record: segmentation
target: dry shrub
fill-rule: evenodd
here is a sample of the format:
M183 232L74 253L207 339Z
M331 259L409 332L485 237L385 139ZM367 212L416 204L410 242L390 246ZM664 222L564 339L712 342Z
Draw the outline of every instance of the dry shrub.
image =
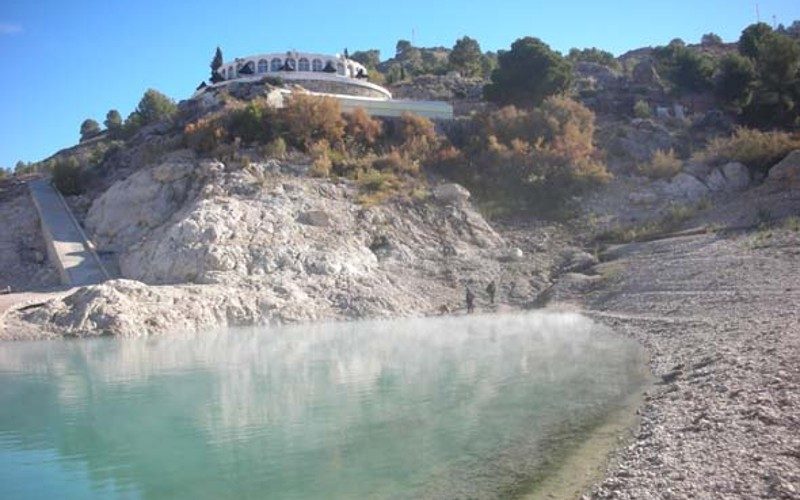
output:
M709 142L705 149L695 154L693 159L712 165L719 165L732 161L743 163L752 169L766 171L792 151L800 148L800 135L777 131L764 132L754 129L739 127L731 136L724 138L716 138Z
M263 156L270 158L285 159L287 152L287 146L285 141L282 137L278 137L271 141L263 147Z
M610 176L593 141L595 116L587 107L566 97L556 96L549 98L538 108L528 111L509 106L477 118L479 126L472 142L467 144L465 154L470 161L462 175L477 191L483 191L491 198L508 200L509 204L543 208L555 208L571 196L609 180Z
M655 152L650 162L638 166L638 170L644 175L653 179L670 179L679 173L682 168L683 162L676 157L673 148L667 151L659 150Z
M227 132L225 128L221 126L218 119L214 117L204 117L186 125L184 129L184 137L185 145L199 153L206 153L214 151L222 144L227 137Z
M362 108L358 107L351 112L344 115L345 125L345 132L347 139L362 147L369 147L374 146L381 136L383 132L383 125L381 121L374 119Z
M342 141L345 130L345 123L337 100L326 96L318 96L294 92L289 96L281 114L289 141L298 147L307 150L315 143L321 140L325 140L331 145L338 146Z
M310 174L316 177L326 177L330 175L333 164L331 157L331 150L330 145L327 140L323 139L311 145L309 152L313 160Z
M401 117L395 131L395 139L398 144L400 152L404 157L423 162L425 162L428 158L439 146L439 137L436 131L434 123L429 119L412 113L404 112Z
M379 156L372 161L372 168L378 171L386 171L401 174L417 175L420 171L420 166L418 161L405 157L396 150L389 151L389 153Z
M389 171L383 172L372 169L368 169L358 173L356 180L360 189L361 193L358 199L359 203L369 206L381 203L390 197L397 194L403 188L403 181L395 174Z

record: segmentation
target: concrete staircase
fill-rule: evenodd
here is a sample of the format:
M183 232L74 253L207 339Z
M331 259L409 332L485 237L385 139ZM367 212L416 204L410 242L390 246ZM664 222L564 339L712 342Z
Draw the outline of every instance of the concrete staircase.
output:
M63 198L47 179L39 179L27 183L30 193L38 212L41 223L43 236L47 246L49 259L58 270L63 284L67 286L82 286L100 283L107 280L109 276L91 244Z

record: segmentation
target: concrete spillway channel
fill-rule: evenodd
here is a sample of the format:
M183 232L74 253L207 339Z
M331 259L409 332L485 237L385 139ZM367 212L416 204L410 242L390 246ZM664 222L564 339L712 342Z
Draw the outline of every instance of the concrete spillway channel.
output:
M84 232L60 193L45 178L28 182L28 187L40 218L43 236L47 246L48 258L58 270L63 284L67 286L82 286L100 283L109 279L109 275Z

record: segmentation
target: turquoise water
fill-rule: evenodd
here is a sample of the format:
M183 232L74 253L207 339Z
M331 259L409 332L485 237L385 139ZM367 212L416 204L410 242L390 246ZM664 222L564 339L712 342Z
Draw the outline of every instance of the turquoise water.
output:
M0 498L394 498L507 497L528 491L559 456L644 384L642 354L637 346L576 315L525 314L264 328L134 340L103 339L76 341L0 344Z

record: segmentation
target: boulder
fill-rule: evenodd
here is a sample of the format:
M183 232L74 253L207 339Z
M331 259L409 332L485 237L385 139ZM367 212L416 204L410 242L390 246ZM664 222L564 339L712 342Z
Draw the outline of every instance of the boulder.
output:
M443 203L450 204L462 204L467 202L471 195L467 189L456 183L447 183L437 186L433 191L433 195L435 199Z
M698 178L705 178L709 176L712 171L712 167L702 162L694 161L690 160L685 163L683 167L683 171Z
M677 175L665 186L664 190L667 195L676 198L682 198L686 201L693 202L699 201L709 194L710 190L705 184L693 176L682 172Z
M524 252L518 247L514 247L500 255L499 260L509 262L516 262L522 260L524 256Z
M751 179L749 169L743 164L736 162L731 162L726 164L722 167L722 171L727 181L727 185L728 189L733 191L746 189L751 184Z
M790 188L795 188L800 187L800 150L795 150L788 154L784 159L769 170L767 181L781 187Z
M564 254L564 260L563 271L571 273L578 273L583 272L598 264L598 260L594 255L579 249L575 248L566 251Z
M714 192L718 192L726 190L727 186L727 180L722 172L719 168L715 168L711 172L706 179L706 184L710 190Z
M310 210L300 214L299 222L309 225L320 227L329 227L332 222L332 218L330 214L323 210Z

